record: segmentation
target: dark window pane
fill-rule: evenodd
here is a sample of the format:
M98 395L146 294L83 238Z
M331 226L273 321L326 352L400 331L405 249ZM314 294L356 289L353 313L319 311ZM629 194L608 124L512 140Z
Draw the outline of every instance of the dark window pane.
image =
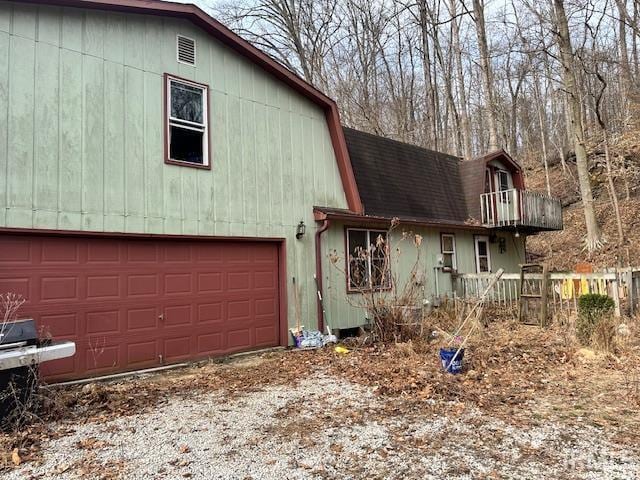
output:
M499 171L498 174L500 185L500 191L504 191L509 189L508 173L504 171Z
M170 158L176 160L188 162L196 164L204 164L203 145L203 132L200 132L174 126L170 126Z
M479 257L479 268L480 272L487 272L489 271L488 264L488 259L485 255L485 257Z
M348 252L350 256L359 257L366 255L366 231L354 230L348 230Z
M484 241L479 241L477 242L478 248L478 252L480 256L486 256L487 254L487 243Z
M453 255L449 253L444 253L443 256L443 266L446 268L453 268Z
M388 281L390 277L388 269L390 268L383 258L374 258L371 262L372 287L386 287L390 285Z
M443 252L453 252L453 237L449 236L443 236L442 239L442 248Z
M368 282L367 261L364 259L359 259L352 256L349 263L350 275L349 282L350 288L368 288Z
M370 231L370 235L371 249L372 255L378 257L384 256L386 251L386 231Z
M203 124L203 97L204 93L202 89L188 85L183 84L171 81L171 116L183 120Z

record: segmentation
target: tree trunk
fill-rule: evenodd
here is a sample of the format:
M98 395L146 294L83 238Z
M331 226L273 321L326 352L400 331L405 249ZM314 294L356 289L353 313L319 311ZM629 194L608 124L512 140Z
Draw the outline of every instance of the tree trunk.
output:
M567 96L571 128L576 159L577 170L580 190L584 212L587 233L586 242L586 249L591 253L602 246L602 235L596 219L589 173L587 154L585 146L584 131L582 120L582 115L576 82L576 71L567 18L565 12L563 0L553 0L556 26L556 35L560 51L560 60L562 67L562 77Z
M459 26L456 16L457 12L457 0L450 0L450 14L452 18L452 44L456 74L456 81L459 104L460 122L462 133L462 138L463 156L465 160L469 160L473 157L472 144L472 137L469 119L462 61L462 53L460 45Z
M619 18L618 21L619 43L620 64L623 82L623 94L627 93L631 84L631 72L629 62L627 43L626 23L627 19L626 0L616 0L616 4L618 9Z
M551 197L551 190L549 173L548 162L548 158L546 138L547 127L546 126L546 120L544 110L544 104L543 104L538 75L534 72L534 100L536 103L536 107L539 125L543 157L543 161L547 194Z
M492 72L487 39L484 14L484 0L473 0L473 6L475 18L475 25L477 38L480 54L480 62L483 84L485 100L485 110L486 110L489 133L489 149L494 150L498 148L497 118L493 94Z

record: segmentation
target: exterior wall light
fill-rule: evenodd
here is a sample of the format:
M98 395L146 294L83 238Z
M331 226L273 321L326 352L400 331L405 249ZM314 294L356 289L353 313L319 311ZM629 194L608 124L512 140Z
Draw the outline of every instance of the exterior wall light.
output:
M296 229L296 239L301 239L305 234L306 230L306 226L303 220L301 220L297 226Z

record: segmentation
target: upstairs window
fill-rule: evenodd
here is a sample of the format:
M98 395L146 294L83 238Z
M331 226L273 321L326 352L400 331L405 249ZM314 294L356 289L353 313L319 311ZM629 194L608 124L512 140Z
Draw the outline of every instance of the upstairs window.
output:
M501 202L505 202L510 203L511 199L511 195L506 191L510 190L509 173L505 170L497 170L496 174L498 186L498 191L501 192L500 197Z
M189 81L180 79L167 75L166 80L167 143L168 163L178 164L203 168L209 168L208 125L208 86Z
M507 171L503 170L499 170L497 171L497 175L499 186L499 191L505 191L510 189L509 182L509 174Z
M441 234L441 251L443 258L443 271L452 271L457 269L456 261L455 240L455 234Z
M347 259L348 291L355 291L371 289L387 289L391 287L391 277L389 272L387 235L385 231L357 229L347 229Z

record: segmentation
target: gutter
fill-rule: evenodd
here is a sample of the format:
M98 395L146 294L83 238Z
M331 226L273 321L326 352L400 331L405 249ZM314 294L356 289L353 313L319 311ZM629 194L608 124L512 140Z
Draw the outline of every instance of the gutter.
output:
M326 216L323 220L322 226L315 232L315 240L316 272L318 295L316 299L317 306L318 326L318 330L323 333L324 329L324 315L321 300L319 295L323 295L323 285L322 262L321 236L330 226L330 221Z

